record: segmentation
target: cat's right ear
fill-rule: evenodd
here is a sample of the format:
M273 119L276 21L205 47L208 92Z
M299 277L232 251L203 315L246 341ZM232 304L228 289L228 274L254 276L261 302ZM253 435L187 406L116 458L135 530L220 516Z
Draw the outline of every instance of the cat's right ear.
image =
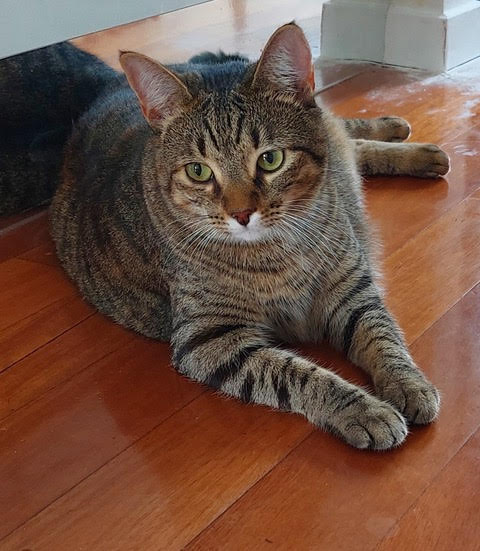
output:
M138 53L126 51L120 53L119 61L126 75L130 86L137 95L143 113L146 119L152 127L159 127L164 119L183 107L193 98L184 83L173 73L159 63L148 57Z
M301 28L292 22L277 29L268 41L256 66L252 82L252 86L258 85L282 91L292 92L303 100L312 101L312 95L314 87L314 77L311 51L307 40Z

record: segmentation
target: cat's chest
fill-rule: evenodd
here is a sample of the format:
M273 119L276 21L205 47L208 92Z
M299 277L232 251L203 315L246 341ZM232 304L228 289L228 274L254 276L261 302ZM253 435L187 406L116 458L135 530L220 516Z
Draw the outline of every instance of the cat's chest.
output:
M317 297L319 296L318 281L315 273L291 273L289 277L282 279L271 277L268 292L257 292L252 298L261 308L262 316L266 323L280 339L288 342L305 341L311 338L310 331L312 316L317 306Z
M296 289L289 293L285 292L283 296L276 296L264 304L264 314L268 324L279 338L287 342L304 341L309 339L309 333L310 321L314 307L314 296L313 289L309 287L302 290Z

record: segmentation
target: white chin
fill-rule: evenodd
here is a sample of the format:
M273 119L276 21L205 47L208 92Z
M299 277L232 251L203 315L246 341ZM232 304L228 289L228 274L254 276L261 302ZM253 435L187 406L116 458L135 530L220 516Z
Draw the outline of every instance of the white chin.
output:
M251 242L258 241L264 238L267 232L266 228L264 228L261 222L261 216L257 213L253 213L247 226L240 225L235 219L229 217L227 221L231 236L234 241L241 242Z

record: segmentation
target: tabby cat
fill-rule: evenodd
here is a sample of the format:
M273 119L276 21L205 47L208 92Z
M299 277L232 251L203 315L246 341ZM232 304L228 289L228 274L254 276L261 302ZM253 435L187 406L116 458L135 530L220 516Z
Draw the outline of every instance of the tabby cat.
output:
M127 78L66 43L1 63L4 91L0 96L2 115L1 203L5 212L48 201L58 183L51 209L52 231L60 261L85 298L117 322L147 336L171 341L174 365L180 373L243 400L302 414L316 426L329 430L357 448L388 449L405 441L408 423L429 424L439 411L439 394L413 362L397 324L386 309L376 279L359 172L436 177L449 171L448 157L436 146L400 142L409 136L409 123L396 117L341 121L315 102L312 81L312 58L301 28L292 23L279 28L269 40L258 63L250 63L245 57L206 53L168 68L145 56L125 51L119 57ZM326 339L371 376L376 394L369 393L298 354L278 346L278 342L319 342ZM36 75L44 79L43 88L31 81L29 89L35 98L28 103L14 90Z

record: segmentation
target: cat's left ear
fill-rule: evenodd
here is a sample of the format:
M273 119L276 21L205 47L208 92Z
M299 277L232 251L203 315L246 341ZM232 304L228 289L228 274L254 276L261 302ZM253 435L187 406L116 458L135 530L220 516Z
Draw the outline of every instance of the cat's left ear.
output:
M252 85L268 86L280 90L292 92L305 99L310 98L314 88L314 78L311 53L309 45L303 32L299 26L292 22L277 29L266 45L256 67L253 78Z
M158 127L164 119L185 106L192 100L192 96L183 82L175 74L159 63L148 57L134 52L121 52L119 59L121 65L124 70L130 86L137 95L143 114L152 127Z

